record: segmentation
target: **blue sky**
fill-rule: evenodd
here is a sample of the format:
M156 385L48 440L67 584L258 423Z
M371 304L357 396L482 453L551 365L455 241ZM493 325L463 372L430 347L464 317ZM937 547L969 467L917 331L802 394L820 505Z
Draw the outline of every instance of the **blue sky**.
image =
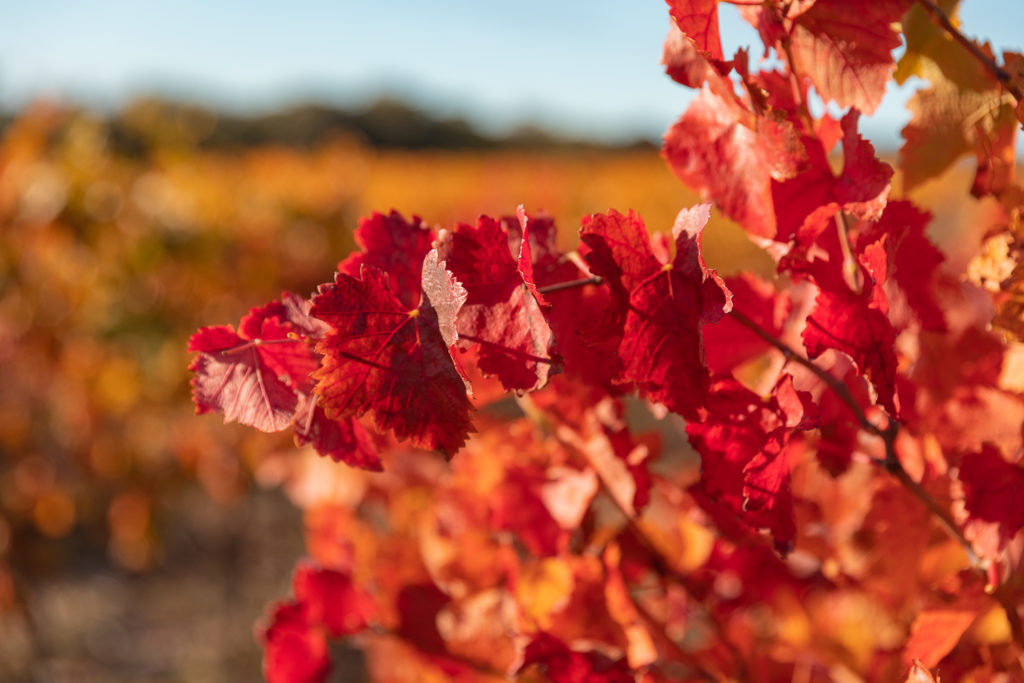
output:
M528 121L582 137L627 139L640 135L655 138L684 110L691 94L665 77L658 63L668 23L666 4L660 0L520 0L500 3L477 0L392 0L386 3L349 0L246 0L158 0L35 0L9 4L0 23L0 108L13 109L38 96L69 98L98 106L111 107L136 94L158 92L207 101L239 111L266 109L295 100L317 98L344 104L364 102L383 92L401 94L433 112L465 115L485 129L499 132ZM991 40L996 48L1024 48L1024 0L964 0L961 12L965 32ZM892 93L873 121L864 122L866 133L877 142L892 145L905 117L903 106L908 93ZM722 29L727 55L738 46L757 44L755 35L730 6L723 5Z

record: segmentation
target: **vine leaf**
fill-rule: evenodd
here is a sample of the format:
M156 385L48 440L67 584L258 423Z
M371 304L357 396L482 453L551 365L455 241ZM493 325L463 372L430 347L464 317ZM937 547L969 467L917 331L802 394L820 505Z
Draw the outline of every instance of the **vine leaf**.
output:
M969 515L968 532L979 532L984 526L993 527L995 539L991 540L982 533L970 534L983 539L979 551L986 557L995 557L1024 525L1024 469L1005 460L998 448L986 442L979 451L966 454L959 468L959 479L963 486L965 506Z
M900 32L894 28L911 4L911 0L818 0L794 19L790 37L794 72L808 77L824 98L834 100L841 107L853 106L869 115L877 109L885 92L886 84L895 67L892 51L901 45Z
M731 308L731 294L717 274L706 266L700 253L700 234L710 216L710 204L703 204L680 212L673 229L676 252L671 262L662 262L654 251L667 252L660 242L652 241L641 219L631 212L625 216L615 211L588 217L581 228L581 240L592 250L585 256L593 273L605 278L622 324L617 349L622 367L619 380L624 383L633 383L648 397L687 417L697 417L710 381L703 358L701 329L704 324L716 322Z
M264 675L269 683L314 683L326 680L331 667L328 650L327 637L337 638L358 633L365 629L376 616L376 607L371 597L360 589L347 573L303 563L296 570L293 577L294 600L282 601L274 607L269 623L260 634L264 647Z
M193 396L198 413L222 412L226 422L235 421L266 431L280 431L292 425L296 445L311 444L320 454L355 467L379 471L382 467L380 458L362 425L353 419L330 420L314 399L311 375L320 365L320 355L311 347L329 328L324 322L310 316L311 302L286 291L280 299L251 310L240 322L237 333L229 326L203 327L190 339L189 350L200 354L191 363Z
M460 347L476 346L479 353L478 366L484 374L497 377L508 391L531 391L543 387L551 374L560 372L560 361L554 357L554 336L542 310L542 301L533 281L526 214L521 212L519 231L520 255L514 259L509 247L509 237L498 220L481 215L476 226L458 224L452 231L442 230L437 240L438 257L466 289L466 300L458 315L456 323Z
M450 350L457 340L456 317L466 298L466 291L446 268L434 249L423 258L421 298L418 308L410 309L392 292L387 274L372 265L362 264L359 279L339 271L333 284L323 285L313 300L312 314L332 327L317 344L317 349L323 356L322 366L314 373L317 393L329 418L336 419L370 414L378 431L392 430L400 438L408 438L417 446L441 450L450 456L462 446L470 430L468 387L455 365Z
M253 309L241 321L237 332L229 325L200 328L189 340L188 351L199 353L188 368L194 373L191 383L197 413L222 412L225 422L236 421L266 432L280 431L290 426L298 404L298 393L309 386L309 375L318 367L318 359L298 333L307 332L317 325L306 316L289 319L287 311L300 312L303 301L294 294L284 293L281 302L273 302L263 307Z
M791 549L796 535L787 451L795 430L817 426L817 411L809 394L794 389L791 376L786 373L777 383L770 396L764 399L731 378L716 379L709 396L707 416L703 422L690 422L686 429L691 444L701 456L701 488L711 499L727 506L753 528L766 528L771 532L776 548L784 553Z
M692 1L668 0L669 11L680 31L692 40L697 50L716 60L724 60L720 36L717 9L718 0L698 0Z
M339 263L338 271L359 279L362 265L369 265L388 273L390 285L395 296L410 308L417 304L416 296L420 289L423 260L432 247L434 234L417 215L408 220L395 210L386 215L376 212L360 220L353 238L363 251L354 252Z

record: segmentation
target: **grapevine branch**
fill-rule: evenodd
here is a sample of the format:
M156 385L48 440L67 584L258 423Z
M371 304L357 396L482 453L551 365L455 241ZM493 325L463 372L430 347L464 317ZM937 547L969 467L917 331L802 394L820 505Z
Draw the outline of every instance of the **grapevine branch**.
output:
M944 30L952 38L963 47L991 73L1013 96L1018 103L1024 98L1024 91L1014 82L1011 74L1001 67L972 40L966 37L951 21L942 9L932 0L917 0L928 14L931 20Z
M744 314L734 309L730 314L734 319L781 352L787 360L791 360L805 367L828 385L852 411L863 429L881 438L884 444L886 454L883 460L873 460L897 479L904 488L920 501L939 522L945 531L965 549L972 567L987 581L986 567L955 522L950 513L939 504L929 492L906 471L896 454L895 443L900 423L891 419L886 427L880 427L869 419L854 398L847 385L766 331ZM1005 612L1015 643L1024 650L1024 626L1019 615L1014 597L1004 586L997 586L991 594Z
M604 282L603 278L595 275L590 277L577 279L538 287L537 290L542 294L547 294L571 288L588 285L598 285Z

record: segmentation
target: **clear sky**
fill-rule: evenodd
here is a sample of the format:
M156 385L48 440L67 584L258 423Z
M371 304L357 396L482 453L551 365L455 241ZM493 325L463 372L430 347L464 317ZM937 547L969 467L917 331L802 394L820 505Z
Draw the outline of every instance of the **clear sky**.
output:
M566 134L622 140L640 135L655 138L683 111L691 93L664 76L658 61L668 25L667 5L660 0L522 0L510 2L479 0L393 0L386 2L343 0L28 0L7 3L0 26L0 109L13 109L38 96L57 96L109 108L136 94L163 93L206 101L238 111L264 109L301 99L321 99L343 104L364 102L381 93L399 94L436 113L465 115L486 130L501 131L523 122L535 122ZM961 12L965 32L990 40L997 49L1024 49L1024 0L964 0ZM905 118L902 105L908 94L893 93L873 120L864 123L868 136L889 147ZM727 55L738 46L758 44L752 29L739 19L733 7L722 4L722 31Z

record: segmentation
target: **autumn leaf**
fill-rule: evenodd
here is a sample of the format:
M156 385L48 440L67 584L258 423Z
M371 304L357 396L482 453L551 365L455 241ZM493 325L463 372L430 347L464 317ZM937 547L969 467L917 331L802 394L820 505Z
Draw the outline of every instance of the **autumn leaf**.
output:
M719 32L718 15L717 10L718 0L696 0L692 1L676 0L667 0L669 5L669 12L681 32L692 40L697 50L707 54L711 59L724 60Z
M840 107L852 106L870 115L874 113L884 95L886 84L895 67L892 51L900 46L900 33L893 28L911 4L911 0L817 0L812 6L794 19L790 38L794 72L809 78L819 93L826 99L835 100Z
M904 188L912 189L941 174L963 155L973 152L978 159L979 171L974 187L975 196L1000 193L1012 179L1013 142L1017 125L1013 109L1003 104L997 91L979 92L958 90L947 83L940 83L930 88L917 91L908 103L912 119L901 132L905 141L900 150L899 164L904 176Z
M261 635L264 650L263 665L263 674L268 683L318 683L325 681L330 669L327 641L324 631L310 626L307 622L302 604L288 602L279 604L275 607L268 626L264 629Z
M794 174L805 156L798 134L790 121L757 120L732 101L704 86L683 115L664 135L662 154L672 170L682 182L714 200L723 212L738 222L751 234L760 237L775 238L776 222L772 194L772 182L785 180ZM754 127L759 125L772 134L760 134Z
M456 317L466 297L465 291L439 260L434 250L423 259L421 300L418 308L409 309L392 293L387 274L370 265L363 265L359 279L339 271L333 284L323 285L313 301L312 314L332 326L316 346L324 357L321 367L314 374L317 391L328 417L335 419L369 414L378 430L392 430L400 438L409 438L416 445L452 454L463 445L471 428L466 384L454 365L450 349L457 340Z
M857 129L860 112L852 110L841 119L843 166L838 176L834 174L828 161L825 147L817 140L809 141L806 146L808 162L800 173L785 182L772 183L772 204L776 208L778 227L777 241L787 242L794 239L801 245L810 244L830 221L815 222L822 218L832 218L839 210L865 220L877 220L882 214L887 203L893 171L889 165L877 159L873 146L861 137Z
M777 291L773 284L750 273L742 273L725 279L725 284L733 296L733 307L775 338L780 338L792 305L787 293ZM704 352L707 364L712 372L724 374L769 349L770 345L762 338L730 316L725 316L717 323L703 327Z
M791 375L784 375L776 385L771 395L764 399L731 378L716 379L709 396L707 418L701 422L688 422L686 429L691 444L701 456L701 486L710 498L728 506L754 528L768 528L778 549L786 553L796 537L787 450L794 429L808 428L816 424L816 412L808 395L793 388Z
M545 385L550 374L560 372L560 362L554 356L554 336L546 320L534 285L528 238L519 240L521 253L515 257L510 253L508 236L497 220L482 215L475 227L460 223L452 231L442 230L437 241L438 257L466 289L467 298L456 320L460 346L476 345L479 351L478 366L486 375L497 376L508 391L532 391ZM521 220L528 222L524 213Z
M913 663L930 668L936 667L945 656L950 653L970 626L989 606L989 600L983 595L975 593L961 596L951 604L930 606L917 614L910 628L910 635L904 648L903 659L905 663Z
M965 454L959 469L959 479L963 486L965 506L969 516L969 524L993 524L998 532L998 546L983 553L988 557L999 551L1024 525L1024 468L1006 461L997 448L987 443L977 452Z
M189 339L188 351L200 353L188 368L194 373L191 383L197 413L223 412L225 422L236 421L267 432L283 430L291 424L298 404L297 393L308 387L310 374L318 367L317 357L298 333L307 333L317 325L306 317L289 320L287 305L294 310L301 310L301 299L294 294L283 293L282 302L275 302L252 310L240 323L237 334L230 326L203 327ZM300 327L306 320L311 327L306 329Z
M371 598L353 584L351 578L344 573L303 563L295 571L293 578L294 600L281 602L275 606L269 624L262 630L261 638L264 648L263 674L269 683L316 683L325 680L331 668L327 643L327 636L335 638L360 632L366 628L375 616L375 607Z
M705 204L680 212L673 230L677 252L671 263L663 263L656 257L651 240L640 218L631 212L627 217L616 212L588 217L581 228L581 239L591 250L586 256L592 271L607 281L623 319L618 355L622 366L621 380L636 384L646 396L685 416L695 416L707 391L708 372L703 360L701 329L705 323L718 321L731 306L731 295L718 275L706 266L700 253L700 234L710 215L710 206Z
M893 76L896 83L902 85L913 75L929 80L934 73L934 67L938 68L944 77L961 88L980 91L991 89L996 83L983 64L961 44L931 18L923 5L914 3L902 18L903 32L906 47ZM955 25L959 23L956 11L960 0L940 0L935 4Z
M390 285L395 296L407 306L412 307L417 304L417 294L420 288L423 259L431 249L434 234L416 215L407 221L398 211L392 211L387 216L376 212L365 218L361 218L354 234L355 241L362 251L354 252L339 263L338 271L359 279L362 265L369 265L388 273Z
M383 465L379 455L363 425L353 417L334 420L327 417L322 407L318 405L314 395L301 396L293 424L296 443L300 446L309 443L322 455L326 456L337 462L343 462L351 466L374 471L382 471Z

